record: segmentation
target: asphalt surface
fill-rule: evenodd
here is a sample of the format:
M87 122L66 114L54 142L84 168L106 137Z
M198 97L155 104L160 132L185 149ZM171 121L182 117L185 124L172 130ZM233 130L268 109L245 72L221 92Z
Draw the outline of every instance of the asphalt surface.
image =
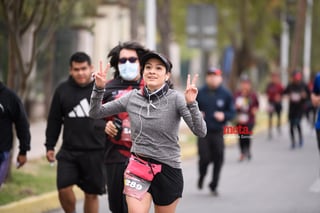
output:
M220 180L218 197L211 195L208 187L210 176L206 176L203 190L198 190L196 186L198 176L197 169L197 158L196 156L183 160L184 187L183 197L178 205L177 213L192 213L197 212L205 213L209 212L238 213L320 213L320 181L319 177L320 167L319 153L317 147L315 134L313 129L303 120L304 146L293 150L290 149L289 131L287 125L283 126L281 135L275 133L272 140L268 139L266 132L262 132L252 136L252 161L238 162L239 154L238 146L235 145L227 147L225 151L225 161ZM100 212L108 212L107 195L100 197ZM77 213L82 213L83 201L80 199L77 204ZM48 211L45 213L64 213L60 208L55 210ZM211 174L211 166L208 174ZM152 208L150 212L154 212Z

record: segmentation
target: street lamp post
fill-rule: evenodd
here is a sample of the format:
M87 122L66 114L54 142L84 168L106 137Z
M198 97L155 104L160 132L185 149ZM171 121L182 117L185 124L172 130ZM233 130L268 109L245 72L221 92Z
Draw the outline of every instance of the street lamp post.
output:
M306 16L305 25L304 44L304 48L303 67L303 73L304 79L307 83L309 81L310 77L310 67L311 51L312 23L312 12L313 0L307 0L307 5Z
M156 40L155 42L156 36L156 0L145 0L146 9L145 13L146 31L146 47L152 50L156 50Z

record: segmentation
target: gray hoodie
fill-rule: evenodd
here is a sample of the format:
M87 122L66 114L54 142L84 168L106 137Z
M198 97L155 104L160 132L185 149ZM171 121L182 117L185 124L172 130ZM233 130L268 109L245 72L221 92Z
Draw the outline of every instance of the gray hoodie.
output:
M184 96L175 90L169 89L163 96L159 97L152 101L144 96L141 90L134 89L120 98L102 105L102 98L104 93L104 89L99 89L94 86L91 96L89 116L93 118L103 118L115 114L126 111L129 115L131 123L131 135L133 143L131 150L133 152L168 165L174 168L181 168L181 160L180 147L178 142L179 126L182 117L188 126L194 134L200 137L204 137L207 131L206 124L199 109L196 101L190 104L186 104Z

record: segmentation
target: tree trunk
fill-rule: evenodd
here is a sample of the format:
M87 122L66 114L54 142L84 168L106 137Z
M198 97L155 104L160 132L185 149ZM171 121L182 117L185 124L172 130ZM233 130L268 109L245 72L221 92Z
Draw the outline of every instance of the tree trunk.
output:
M130 0L129 2L130 14L130 18L131 24L130 28L131 40L137 41L138 39L138 34L139 22L138 5L139 0Z
M15 80L15 76L17 76L16 71L15 60L13 48L14 44L12 43L14 42L11 36L8 36L8 68L7 83L7 87L15 91L16 91ZM14 158L13 153L14 155L13 150L11 150L8 171L6 179L7 180L11 181L10 180L12 177L12 163ZM17 146L16 145L16 140L15 135L14 133L13 142L13 147Z
M170 14L171 4L170 0L158 0L157 3L157 24L159 31L161 42L159 46L159 51L165 55L170 58L170 50L171 34L172 26L171 28Z
M45 82L45 85L43 85L44 89L44 96L45 114L45 118L47 118L48 117L50 105L52 97L53 85L54 62L55 44L56 44L55 40L55 36L54 36L48 48L48 66L45 70L43 78L43 82Z
M11 36L8 36L8 71L7 78L6 82L8 87L16 91L15 84L15 78L14 78L16 75L16 69L14 57L13 44L13 40Z
M235 54L229 84L231 91L235 91L237 88L238 79L243 72L247 69L248 69L252 62L252 52L250 43L251 39L250 37L251 37L249 29L247 12L248 8L248 1L246 0L242 0L240 3L239 10L240 34L241 40L240 38L241 43L237 46L235 39L230 39L234 41L233 47L235 51Z

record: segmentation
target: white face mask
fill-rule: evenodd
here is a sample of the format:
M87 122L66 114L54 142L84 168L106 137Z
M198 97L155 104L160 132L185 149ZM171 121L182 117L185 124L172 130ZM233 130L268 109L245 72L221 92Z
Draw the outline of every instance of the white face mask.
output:
M120 75L124 80L131 81L135 79L138 75L139 73L138 64L136 63L131 63L128 61L124 64L119 64L118 67Z

